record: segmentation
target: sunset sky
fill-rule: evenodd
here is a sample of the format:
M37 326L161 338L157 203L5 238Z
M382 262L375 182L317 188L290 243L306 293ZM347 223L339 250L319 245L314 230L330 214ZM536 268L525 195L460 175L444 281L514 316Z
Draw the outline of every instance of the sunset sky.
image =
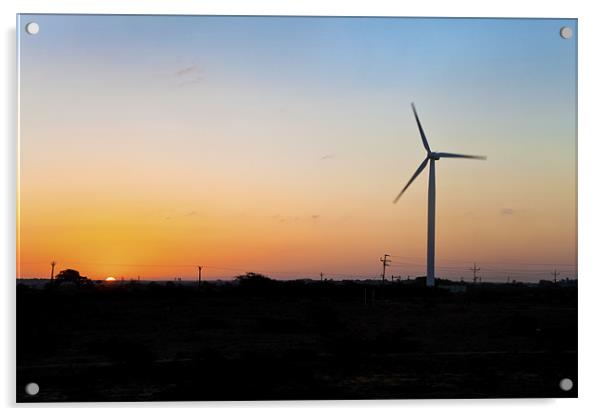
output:
M94 16L22 15L19 22L20 141L18 277L48 277L52 259L60 270L73 267L90 278L197 278L196 265L203 265L204 278L228 278L245 271L261 272L275 278L318 277L377 277L381 272L379 259L385 252L394 256L388 275L424 275L426 250L427 170L395 205L392 201L425 156L410 105L414 101L433 150L488 155L487 161L445 159L437 162L437 277L468 278L473 261L481 265L483 280L547 280L555 267L565 276L576 277L576 20L560 20ZM38 35L28 35L23 27L32 20L40 24ZM568 41L558 36L561 26L571 26L574 36Z

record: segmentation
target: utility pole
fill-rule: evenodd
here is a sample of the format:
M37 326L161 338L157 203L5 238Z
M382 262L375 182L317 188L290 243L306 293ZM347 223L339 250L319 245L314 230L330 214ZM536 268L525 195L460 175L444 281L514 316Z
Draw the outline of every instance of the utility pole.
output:
M473 272L473 283L476 283L478 278L476 274L479 270L480 272L480 268L478 268L476 263L473 263L473 267L468 269Z
M204 266L198 266L198 287L200 291L202 279L202 267Z
M50 277L52 282L54 279L54 270L56 263L54 260L51 263L51 275Z
M551 273L554 277L554 283L557 283L557 278L560 273L559 274L555 268L554 271Z
M390 260L387 258L391 256L387 254L384 254L384 257L381 257L380 260L383 264L383 268L382 279L383 283L385 282L385 278L386 268L387 267L390 265Z

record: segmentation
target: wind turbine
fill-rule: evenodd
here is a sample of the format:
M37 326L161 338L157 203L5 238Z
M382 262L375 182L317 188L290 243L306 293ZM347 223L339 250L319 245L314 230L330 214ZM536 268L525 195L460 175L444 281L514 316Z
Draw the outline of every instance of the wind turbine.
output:
M414 103L411 104L421 137L423 145L427 153L426 157L408 182L394 200L395 204L411 184L420 174L429 162L428 209L427 244L427 264L426 287L433 287L435 283L435 208L436 204L435 179L435 162L441 158L455 158L476 159L485 160L487 157L441 152L435 152L431 151L430 147L415 108Z

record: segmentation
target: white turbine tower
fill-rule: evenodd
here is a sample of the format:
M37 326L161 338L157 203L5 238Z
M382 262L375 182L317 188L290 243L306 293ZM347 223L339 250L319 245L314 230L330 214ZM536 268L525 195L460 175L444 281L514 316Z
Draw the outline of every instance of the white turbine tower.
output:
M435 179L435 162L441 158L460 158L485 160L487 157L440 152L433 152L430 148L426 136L422 127L415 108L414 103L412 103L412 108L427 155L416 171L394 201L395 204L410 185L420 174L430 161L429 172L428 199L428 215L427 238L427 263L426 286L433 287L435 283L435 208L436 204Z

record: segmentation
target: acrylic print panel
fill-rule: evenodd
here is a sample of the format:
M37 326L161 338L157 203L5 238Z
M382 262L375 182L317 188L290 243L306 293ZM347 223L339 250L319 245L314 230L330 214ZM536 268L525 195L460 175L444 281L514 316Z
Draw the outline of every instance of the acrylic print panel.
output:
M577 20L566 19L479 19L67 15L20 15L18 19L19 65L19 197L17 301L17 401L104 401L577 397L576 92Z

